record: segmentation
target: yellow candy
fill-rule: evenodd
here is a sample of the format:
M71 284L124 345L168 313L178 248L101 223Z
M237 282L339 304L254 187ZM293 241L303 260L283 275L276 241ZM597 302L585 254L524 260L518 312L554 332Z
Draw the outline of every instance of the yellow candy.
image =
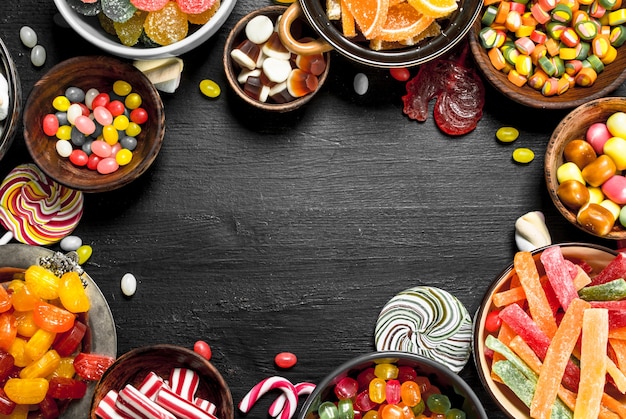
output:
M120 96L127 96L132 90L132 86L127 82L123 80L116 80L113 85L113 89L114 93Z
M126 135L131 136L129 137L134 137L138 136L141 132L141 130L142 130L140 125L134 122L130 122L128 127L125 131Z
M116 154L115 158L117 163L121 166L123 166L129 163L132 159L132 153L130 150L126 149L122 149Z
M58 298L58 289L60 281L60 278L50 271L38 265L31 265L25 272L25 283L29 290L35 295L46 300L53 300Z
M36 360L42 357L50 347L54 341L57 333L49 332L43 329L38 329L33 335L26 343L24 350L26 355L31 359Z
M576 180L585 185L586 183L582 175L581 171L575 163L571 162L568 162L563 164L557 168L557 179L559 183L563 183L567 180Z
M61 358L59 364L55 370L50 374L49 378L58 377L73 378L75 374L75 369L73 365L74 358Z
M619 137L612 137L605 142L603 149L604 154L608 155L612 159L616 166L617 170L621 171L626 169L626 139Z
M76 251L79 257L78 262L81 265L85 263L91 256L93 251L91 246L87 245L81 245Z
M55 135L58 139L63 140L70 140L71 138L71 127L67 125L63 125L58 128L58 129Z
M67 110L71 104L68 98L64 96L58 96L53 99L52 106L57 110L63 112L67 111Z
M60 357L54 349L51 349L44 354L41 358L22 369L19 376L24 379L33 378L44 378L53 373L60 364Z
M614 217L614 222L618 219L620 214L621 208L619 205L612 201L608 199L605 199L599 204L610 211Z
M130 93L125 99L125 106L129 109L135 109L141 106L142 102L142 100L141 96L137 93Z
M514 161L518 163L526 164L531 162L534 158L534 153L531 149L527 148L518 148L513 151L513 152L512 156Z
M117 130L121 131L125 131L128 127L130 122L127 116L125 115L119 115L113 119L113 125Z
M612 135L616 137L620 137L626 139L626 112L615 112L608 118L606 124L609 131Z
M592 203L600 204L604 199L604 194L601 189L600 187L588 187L590 198L589 202Z
M59 289L59 297L64 308L73 313L78 313L87 312L90 307L90 301L82 282L77 272L71 271L64 274L61 278L61 285Z
M609 12L608 15L608 22L610 26L615 26L620 25L624 23L626 23L626 8L623 8L618 10Z
M221 90L218 84L212 80L206 79L201 81L199 87L202 93L206 96L211 98L215 98L219 96L221 92Z
M119 140L119 134L117 129L112 125L107 125L103 127L102 132L102 136L105 142L109 144L110 145L115 145Z
M14 340L10 347L9 347L8 351L13 357L15 366L20 367L25 367L33 361L26 353L26 349L27 341L19 336L14 339Z
M48 381L44 378L20 379L22 378L11 378L5 383L4 390L9 399L18 404L36 404L41 403L44 399L48 390L49 385Z

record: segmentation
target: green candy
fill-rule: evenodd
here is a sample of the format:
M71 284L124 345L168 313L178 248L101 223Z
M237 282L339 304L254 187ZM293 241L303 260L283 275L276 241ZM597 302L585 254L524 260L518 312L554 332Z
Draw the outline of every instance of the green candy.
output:
M606 283L594 286L588 286L581 289L578 292L581 299L588 301L614 301L622 299L626 297L626 281L623 279L617 279Z

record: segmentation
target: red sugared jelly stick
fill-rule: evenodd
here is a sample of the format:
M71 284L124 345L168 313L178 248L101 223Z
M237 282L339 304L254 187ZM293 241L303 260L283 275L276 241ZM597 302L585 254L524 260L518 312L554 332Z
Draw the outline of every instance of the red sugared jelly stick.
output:
M532 318L517 304L511 304L500 311L500 318L517 334L529 345L541 360L545 359L546 353L551 341L549 337L540 329ZM577 391L579 380L580 382L580 369L570 360L567 364L563 378L563 384L572 391Z
M564 310L568 310L567 309L572 300L579 297L574 285L568 264L564 258L560 246L546 248L541 254L540 259L544 267L546 274L551 285L556 294L559 301Z
M622 278L626 278L626 252L621 252L597 275L592 279L591 285L597 285L606 283L616 279Z

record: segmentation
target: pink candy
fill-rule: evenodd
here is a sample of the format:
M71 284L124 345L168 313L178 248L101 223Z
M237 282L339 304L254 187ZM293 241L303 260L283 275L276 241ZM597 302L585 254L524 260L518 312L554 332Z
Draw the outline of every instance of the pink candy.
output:
M605 195L609 199L619 205L626 205L626 177L619 175L614 175L602 184L602 191Z
M272 390L277 389L282 390L287 400L285 402L285 407L280 413L280 419L289 419L295 414L297 407L297 391L293 384L288 380L282 377L274 376L263 380L254 386L244 397L239 404L239 409L244 413L248 413L254 404L266 393Z
M588 129L586 133L586 141L590 143L598 155L603 154L603 149L604 145L612 136L608 130L606 124L602 123L593 123Z

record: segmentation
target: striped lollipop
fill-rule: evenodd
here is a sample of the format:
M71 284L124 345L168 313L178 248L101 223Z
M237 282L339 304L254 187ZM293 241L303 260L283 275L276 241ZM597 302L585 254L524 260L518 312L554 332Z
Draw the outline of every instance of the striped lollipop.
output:
M3 243L9 241L12 237L23 243L33 245L46 245L58 242L73 231L82 217L84 200L82 192L65 187L46 176L35 164L21 164L14 168L3 181L0 187L0 222L8 232L2 239Z
M458 374L469 360L472 329L472 323L471 318L467 310L459 300L448 292L438 288L425 286L418 286L401 292L395 296L384 306L379 315L375 329L375 339L377 350L382 351L388 350L410 352L432 359L445 365Z

